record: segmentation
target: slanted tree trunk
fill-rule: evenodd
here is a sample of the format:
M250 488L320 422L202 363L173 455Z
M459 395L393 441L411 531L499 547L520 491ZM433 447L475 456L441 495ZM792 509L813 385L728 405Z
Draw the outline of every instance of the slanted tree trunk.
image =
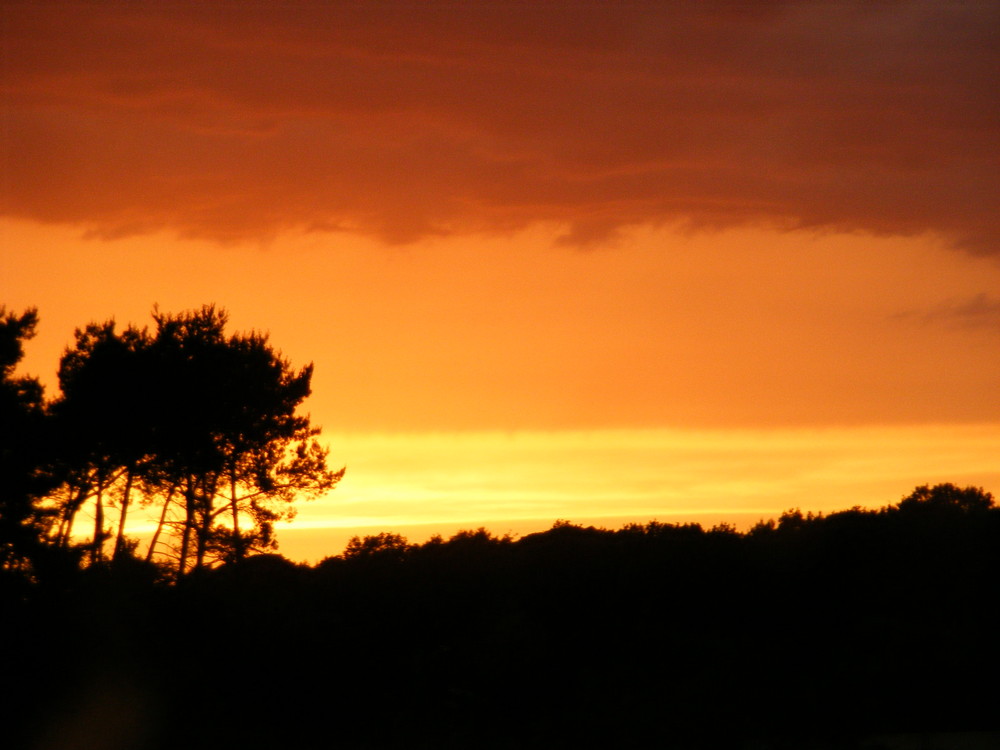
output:
M163 507L156 530L150 542L149 548L146 557L146 562L151 562L153 557L158 540L164 526L171 501L176 488L176 482L170 486L164 501Z
M61 509L60 520L56 535L56 546L63 548L68 547L76 515L89 495L87 484L83 484L76 488L71 489L69 497Z
M130 499L130 495L135 475L135 467L134 464L128 467L126 471L126 479L122 497L120 515L118 527L112 559L117 560L120 556L124 554L125 546L125 541L124 532L126 520Z

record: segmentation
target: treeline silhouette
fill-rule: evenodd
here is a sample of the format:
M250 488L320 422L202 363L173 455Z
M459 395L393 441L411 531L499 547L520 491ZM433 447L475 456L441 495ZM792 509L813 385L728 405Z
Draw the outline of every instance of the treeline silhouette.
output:
M59 368L61 394L47 401L38 380L14 373L38 321L34 310L0 315L0 747L32 749L317 748L892 747L903 732L938 732L995 743L1000 740L995 679L1000 665L1000 511L986 490L945 484L919 487L893 506L815 515L794 510L742 532L732 527L646 523L610 530L557 522L549 530L517 539L480 529L415 544L392 532L352 539L342 553L309 567L274 554L273 522L294 511L294 499L331 488L343 473L329 470L308 419L295 413L309 391L310 367L294 371L261 334L227 335L225 313L206 307L176 316L155 312L152 330L95 323L78 331ZM134 504L158 510L159 532L145 550L126 531ZM75 532L81 517L92 523L88 535Z
M917 732L985 732L982 748L999 739L995 679L1000 662L996 634L1000 625L1000 511L986 491L943 484L918 488L898 504L877 510L856 508L823 516L791 511L742 533L730 527L650 523L609 530L557 522L547 531L515 539L480 529L415 545L392 533L353 539L343 553L308 567L268 553L194 572L178 582L165 581L154 566L91 566L63 579L3 588L7 736L24 747L216 748L561 747L903 747L882 738Z

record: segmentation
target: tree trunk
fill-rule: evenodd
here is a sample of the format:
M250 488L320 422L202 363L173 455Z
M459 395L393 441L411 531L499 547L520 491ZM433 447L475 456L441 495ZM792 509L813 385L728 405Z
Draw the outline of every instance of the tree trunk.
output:
M232 467L230 475L231 506L233 523L233 557L236 562L242 561L244 554L242 540L240 536L238 516L237 480L235 467Z
M163 509L155 532L150 542L149 548L146 557L146 562L151 562L158 540L166 520L167 513L176 487L176 482L170 488L164 501Z
M71 495L63 507L57 532L56 539L56 546L63 548L68 547L76 515L88 495L85 485L75 490L71 490Z
M203 567L207 554L211 527L213 519L211 511L212 500L207 490L203 490L203 495L199 504L203 507L200 507L201 516L198 520L199 524L196 530L196 560L195 567L199 569Z
M102 552L104 537L104 532L103 487L99 481L97 488L96 497L95 522L95 529L91 552L91 564L95 565L100 562L103 556Z
M127 468L126 480L121 503L120 517L118 527L112 559L117 560L124 553L125 545L124 529L130 500L130 495L135 473L134 465Z
M193 479L187 476L184 494L185 502L185 519L183 528L179 561L177 575L178 579L182 577L185 573L188 555L190 551L190 540L191 532L194 526L194 503L195 505Z

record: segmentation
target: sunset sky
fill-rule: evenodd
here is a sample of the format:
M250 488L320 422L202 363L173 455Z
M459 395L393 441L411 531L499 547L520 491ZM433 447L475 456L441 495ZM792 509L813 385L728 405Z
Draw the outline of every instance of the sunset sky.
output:
M401 530L413 539L483 525L498 533L542 530L558 519L615 526L626 520L754 521L792 507L818 511L896 502L918 484L950 481L1000 490L1000 5L995 2L556 2L4 3L0 12L0 302L17 311L37 305L42 323L23 366L56 393L55 370L75 327L97 319L149 325L153 305L172 313L214 303L229 310L232 330L264 329L294 365L316 363L308 409L347 477L329 497L302 506L296 523L278 532L284 554L308 561L339 552L350 534Z

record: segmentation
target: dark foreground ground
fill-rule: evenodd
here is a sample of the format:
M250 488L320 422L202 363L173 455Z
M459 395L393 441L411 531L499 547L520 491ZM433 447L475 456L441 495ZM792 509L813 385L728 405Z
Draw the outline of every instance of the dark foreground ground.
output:
M823 519L783 518L781 524L750 533L653 524L610 532L565 525L514 542L478 532L416 547L386 543L308 568L268 555L168 585L142 564L87 570L42 585L3 580L2 747L45 750L217 748L536 748L619 747L854 748L899 750L1000 748L998 685L1000 657L1000 512L848 512Z

